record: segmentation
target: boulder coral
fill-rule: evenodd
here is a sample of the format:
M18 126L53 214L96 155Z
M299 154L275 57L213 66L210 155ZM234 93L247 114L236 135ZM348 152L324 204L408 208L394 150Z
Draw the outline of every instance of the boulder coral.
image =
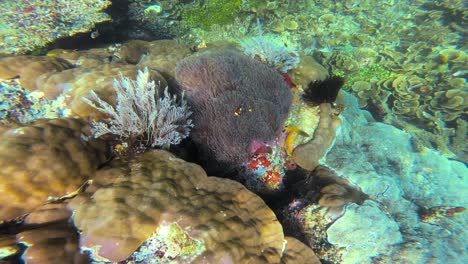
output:
M138 71L146 67L150 70L152 80L162 87L165 87L174 75L176 62L180 60L192 52L188 47L171 40L165 40L149 42L133 40L121 45L111 45L107 47L76 51L72 50L52 50L45 56L24 56L6 57L0 59L0 81L12 79L17 80L23 88L31 92L39 92L46 100L55 100L59 98L64 98L64 107L70 112L69 116L84 118L92 117L103 120L104 115L86 104L82 99L92 88L103 100L115 104L115 93L112 88L112 80L117 77L120 72L123 76L133 79Z
M95 176L95 184L84 193L73 199L68 206L74 212L73 221L81 231L80 244L82 249L92 251L94 255L113 261L122 261L129 257L157 228L163 222L171 223L175 222L191 236L204 244L205 249L194 259L193 263L219 263L225 261L229 263L280 263L284 239L281 226L274 214L260 198L235 181L207 176L203 169L198 165L186 162L163 150L153 150L140 155L128 163L117 160L111 164L110 168L100 170Z
M311 249L292 237L284 237L281 226L274 214L260 198L235 181L213 177L208 177L201 167L195 164L186 162L163 150L153 150L140 155L130 162L117 159L95 173L92 177L93 183L85 190L81 190L76 195L38 207L17 222L0 224L0 249L5 260L23 259L31 263L73 263L77 264L94 263L110 260L122 263L140 263L144 259L153 261L164 260L180 263L219 263L225 261L229 263L320 263ZM178 228L179 232L167 232L167 225ZM160 240L151 240L152 235L157 232L161 235Z
M54 198L59 198L75 191L88 180L96 170L107 158L107 145L101 141L84 142L83 137L86 133L86 125L83 121L72 119L57 119L47 120L43 119L26 125L14 127L0 127L0 189L2 193L0 197L0 223L21 216L50 201Z

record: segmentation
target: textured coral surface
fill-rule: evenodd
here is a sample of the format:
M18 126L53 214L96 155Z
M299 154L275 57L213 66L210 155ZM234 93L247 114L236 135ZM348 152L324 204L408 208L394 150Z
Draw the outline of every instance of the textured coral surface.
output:
M321 263L317 256L313 252L311 249L298 240L292 237L286 237L287 243L280 263L289 264L307 263L310 264L319 264Z
M78 116L82 118L92 117L102 119L104 115L89 106L82 100L82 96L88 96L88 91L93 90L103 99L113 104L115 103L115 93L112 87L112 80L118 78L119 74L129 78L134 79L138 70L148 67L151 73L151 79L163 88L168 85L166 78L170 79L175 75L175 63L191 53L190 49L186 46L170 40L165 40L149 42L135 40L116 46L111 45L105 48L98 48L80 51L66 50L53 50L46 56L26 56L6 57L0 59L0 80L5 80L17 77L22 87L32 91L37 91L43 94L45 98L52 100L63 97L65 107L71 111L70 116Z
M19 0L17 1L0 1L0 8L2 14L0 17L0 36L3 40L0 44L0 54L23 54L37 48L41 48L47 44L61 37L71 36L77 33L90 31L96 23L98 23L110 20L109 16L101 11L112 3L106 0L81 0L77 1L69 0L48 0L44 1L32 0Z
M80 245L112 261L122 261L131 255L156 229L162 221L175 222L183 229L188 228L188 235L203 242L206 248L195 260L194 263L218 263L224 261L236 263L276 263L280 261L284 238L281 227L274 214L259 197L249 191L239 183L226 179L207 177L202 168L197 165L178 159L170 153L160 150L155 150L144 153L128 163L115 161L110 168L99 171L95 177L95 185L86 192L72 200L69 207L75 211L74 222L81 231Z
M53 119L51 120L39 120L27 125L15 127L0 127L0 189L2 194L0 198L0 222L9 219L20 216L47 202L50 197L59 198L78 189L94 172L99 165L106 159L106 148L104 143L95 141L92 145L82 140L82 134L85 123L81 121L72 119Z

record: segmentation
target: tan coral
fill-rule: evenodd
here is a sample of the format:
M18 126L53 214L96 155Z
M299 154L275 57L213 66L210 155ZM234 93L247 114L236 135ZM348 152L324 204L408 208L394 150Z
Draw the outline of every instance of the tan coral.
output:
M1 234L0 232L0 258L4 258L2 260L7 258L12 257L20 253L21 252L21 248L16 242L16 238L14 234Z
M293 160L299 166L307 170L314 170L321 160L328 151L335 139L337 129L341 126L341 120L333 107L329 103L320 104L320 120L318 126L315 131L313 139L306 143L295 148L292 154Z
M357 61L355 60L350 56L348 56L343 53L338 53L332 58L333 63L332 67L335 68L340 69L346 72L346 73L350 73L357 72L360 68L360 67Z
M292 237L285 237L287 243L285 250L281 259L281 264L296 264L300 263L315 264L319 264L321 263L319 259L312 250L312 249L307 246L298 240Z
M298 68L293 70L293 71L300 83L299 84L306 88L310 82L318 80L322 80L328 77L328 71L321 65L310 56L301 56L300 61Z
M71 119L58 119L54 120L38 120L27 125L10 128L1 126L0 133L0 189L2 194L0 198L0 222L14 218L31 211L35 208L48 202L49 197L60 197L74 191L82 185L106 159L107 146L102 141L84 142L82 138L85 126L84 122Z
M176 63L192 53L189 47L178 42L174 40L158 40L160 41L148 42L148 53L142 54L141 59L138 63L138 66L143 67L147 67L150 69L155 69L159 71L165 78L171 78L175 76L175 69Z
M83 68L90 68L99 67L105 64L110 63L113 58L113 50L115 50L115 47L111 45L112 46L100 48L94 48L86 50L76 50L56 49L52 50L47 53L47 56L51 57L55 57L63 59L74 65L79 66Z
M17 242L23 244L28 247L21 257L29 264L40 264L44 263L53 264L72 263L74 264L89 263L89 258L85 255L80 253L79 245L79 239L77 231L68 221L72 213L68 210L64 204L48 204L34 211L26 217L23 224L24 230L18 233L16 237Z
M314 171L314 184L320 187L320 194L318 204L325 207L341 207L348 203L353 202L357 204L362 204L369 196L360 191L357 187L354 186L348 181L344 178L339 176L332 170L324 166L318 166Z
M238 183L231 180L212 177L207 177L203 169L197 165L180 160L170 153L160 150L153 150L138 156L128 164L118 160L114 161L111 168L101 170L95 177L95 184L86 192L71 201L70 208L75 211L74 222L81 231L81 248L93 250L101 256L112 261L122 261L128 257L164 222L170 223L175 222L194 239L202 241L206 249L192 263L279 263L284 239L281 226L273 213L260 198Z
M60 95L67 95L68 108L71 109L72 113L82 118L95 117L102 117L102 113L98 112L83 101L82 98L88 96L89 91L93 90L104 100L113 105L115 104L115 92L112 86L112 81L121 74L131 79L135 79L136 74L141 67L134 65L125 65L105 64L97 68L74 68L50 75L43 75L38 81L39 91L43 92L48 99L53 99ZM153 70L151 73L151 79L158 83L160 87L165 87L167 84L164 78L158 72Z
M367 103L374 94L376 89L372 89L372 83L365 81L364 81L359 80L354 82L351 88L358 96L359 102L360 107L364 107L367 106Z
M16 56L14 57L7 57L0 59L0 80L11 79L19 76L22 86L29 90L34 90L38 88L36 82L39 76L46 73L60 72L60 71L71 68L73 66L65 60L59 58L43 56Z
M439 91L434 93L434 97L430 104L430 109L433 111L438 111L442 110L443 112L442 116L445 121L452 121L458 118L468 110L468 91L460 89L451 89L446 91Z

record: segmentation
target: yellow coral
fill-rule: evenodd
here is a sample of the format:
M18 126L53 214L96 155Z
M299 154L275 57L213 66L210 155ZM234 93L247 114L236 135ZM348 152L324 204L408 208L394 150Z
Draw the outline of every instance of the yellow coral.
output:
M288 156L292 154L294 147L294 143L296 139L297 135L302 134L307 134L298 128L290 126L288 126L284 129L287 133L288 131L288 134L285 141L284 148Z

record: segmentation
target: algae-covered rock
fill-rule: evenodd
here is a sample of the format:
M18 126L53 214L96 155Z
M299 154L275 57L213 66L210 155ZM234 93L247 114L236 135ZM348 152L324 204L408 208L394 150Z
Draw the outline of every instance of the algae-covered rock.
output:
M89 0L69 1L71 0L39 1L35 0L33 1L0 1L0 8L2 15L0 18L0 36L3 40L0 43L0 54L22 54L44 46L58 38L72 36L78 33L85 32L89 32L95 24L110 20L110 16L103 12L112 2L105 0Z
M342 112L343 122L341 133L337 137L335 145L327 155L325 164L358 186L373 199L384 205L370 209L366 209L364 213L368 214L368 218L376 217L381 218L385 209L385 217L392 217L386 223L393 226L392 222L396 222L400 228L403 239L399 245L391 252L382 248L380 243L387 243L387 240L375 240L373 247L383 249L382 253L389 254L384 260L389 262L418 260L418 262L427 262L433 259L442 259L454 263L464 263L467 259L465 255L459 253L465 251L465 246L468 242L465 227L468 222L468 215L462 212L446 217L438 222L438 226L420 222L422 207L427 209L440 206L461 207L468 208L468 195L465 191L468 187L468 168L464 164L447 158L428 148L414 149L412 136L406 132L385 124L373 121L368 112L359 110L356 100L345 93L345 102L348 107ZM367 255L370 249L365 249L367 241L356 239L354 247L356 251L361 250L363 255ZM346 245L349 241L339 239L347 237L342 234L333 238L334 243ZM451 232L445 233L446 228L450 228Z
M361 206L354 204L347 206L345 215L335 221L327 231L328 241L333 245L347 248L343 252L342 259L343 263L367 263L371 262L372 258L382 254L389 254L392 250L392 246L402 242L403 240L398 224L384 212L380 210L376 203L367 201Z

